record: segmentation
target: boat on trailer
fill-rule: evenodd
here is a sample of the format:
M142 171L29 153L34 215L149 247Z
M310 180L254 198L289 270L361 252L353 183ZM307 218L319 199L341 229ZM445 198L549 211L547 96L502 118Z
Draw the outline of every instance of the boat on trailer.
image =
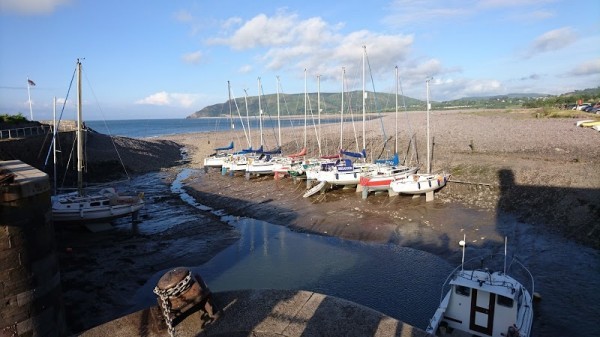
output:
M506 267L506 238L504 252L504 268L497 271L487 268L483 268L484 259L479 258L471 259L466 263L477 262L482 265L475 269L466 269L464 260L465 240L459 242L463 248L463 262L448 277L442 287L442 299L425 332L433 336L455 336L530 337L533 318L533 305L534 283L533 276L525 266L515 258ZM512 268L510 275L506 272Z

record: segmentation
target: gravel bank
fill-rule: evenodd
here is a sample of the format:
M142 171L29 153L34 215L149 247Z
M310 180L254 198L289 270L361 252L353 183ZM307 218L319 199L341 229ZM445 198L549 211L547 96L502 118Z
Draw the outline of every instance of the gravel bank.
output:
M433 141L432 171L444 171L452 173L451 182L437 196L446 202L460 202L471 207L510 212L525 222L545 225L551 230L584 244L600 248L600 133L591 129L574 126L578 119L558 118L536 118L536 110L467 110L463 111L433 111L430 117L430 130ZM229 132L176 135L163 138L185 146L189 152L192 167L201 168L204 158L213 152L213 148L226 145L232 140L245 147L246 143L243 132ZM426 170L426 112L411 112L398 118L399 146L400 151L416 144L421 170ZM393 152L396 117L392 114L367 122L365 130L368 157L375 159ZM323 125L321 142L323 153L335 153L339 147L339 125ZM302 148L305 130L285 128L282 135L284 153L293 153ZM362 147L362 123L358 120L355 125L345 123L344 148L351 150ZM309 127L308 134L309 155L318 154L314 127ZM265 135L265 148L275 148L274 130L269 130ZM384 148L381 125L385 125L388 146ZM252 139L259 140L259 132L253 130ZM410 135L414 135L415 143L409 143Z

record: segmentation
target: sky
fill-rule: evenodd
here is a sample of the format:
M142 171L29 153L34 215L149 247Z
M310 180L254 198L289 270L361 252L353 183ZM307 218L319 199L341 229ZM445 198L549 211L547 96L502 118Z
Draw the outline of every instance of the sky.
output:
M208 105L225 102L231 92L232 97L255 96L264 93L342 92L342 68L345 72L344 90L362 90L363 58L365 54L366 91L395 93L397 68L402 91L406 96L426 100L426 80L430 78L430 97L434 102L466 97L526 93L557 94L600 86L600 0L444 0L296 1L274 0L269 1L105 0L0 0L0 114L18 114L37 120L52 119L53 96L57 98L59 112L65 102L65 117L74 110L75 89L68 91L78 58L82 60L83 70L82 92L84 120L184 118ZM28 91L27 78L35 83Z

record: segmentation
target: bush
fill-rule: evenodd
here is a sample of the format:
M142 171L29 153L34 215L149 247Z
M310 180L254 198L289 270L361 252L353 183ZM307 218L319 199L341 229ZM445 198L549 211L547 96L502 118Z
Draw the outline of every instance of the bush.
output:
M23 113L19 113L16 115L12 115L4 114L0 115L0 123L13 124L17 124L27 122L29 121L21 114Z

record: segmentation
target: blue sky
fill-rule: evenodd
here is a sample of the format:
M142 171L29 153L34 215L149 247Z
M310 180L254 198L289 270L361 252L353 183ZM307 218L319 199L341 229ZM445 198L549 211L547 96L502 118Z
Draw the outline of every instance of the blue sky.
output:
M30 115L27 88L27 77L37 84L30 89L34 120L52 119L52 96L63 102L78 58L83 58L84 116L89 120L164 118L183 118L205 106L227 101L227 81L231 82L233 97L257 95L259 76L264 94L276 93L279 75L280 91L286 93L303 93L306 85L308 92L316 92L319 74L321 92L340 92L342 67L346 68L346 89L361 90L362 45L366 48L375 91L394 93L394 67L398 66L404 94L425 100L425 79L431 76L431 100L440 101L465 97L527 92L555 94L600 86L600 1L544 0L449 0L293 1L245 1L39 0L0 0L0 113ZM72 111L74 92L66 104Z

